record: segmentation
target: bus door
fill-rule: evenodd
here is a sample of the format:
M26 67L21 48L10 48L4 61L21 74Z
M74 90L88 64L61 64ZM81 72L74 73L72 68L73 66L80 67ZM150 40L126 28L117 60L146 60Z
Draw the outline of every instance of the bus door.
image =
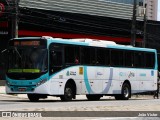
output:
M63 46L61 45L55 44L51 47L50 52L50 60L49 65L50 63L49 67L50 65L50 74L60 71L63 67Z

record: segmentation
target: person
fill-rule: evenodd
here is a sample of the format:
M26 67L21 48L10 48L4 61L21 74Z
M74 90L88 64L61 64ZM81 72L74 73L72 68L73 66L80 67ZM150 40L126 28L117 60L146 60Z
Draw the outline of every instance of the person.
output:
M153 96L155 100L156 96L158 100L159 98L159 91L160 79L160 73L158 72L157 85L157 89L154 93L154 96Z
M75 63L78 64L79 64L79 61L77 57L75 59Z

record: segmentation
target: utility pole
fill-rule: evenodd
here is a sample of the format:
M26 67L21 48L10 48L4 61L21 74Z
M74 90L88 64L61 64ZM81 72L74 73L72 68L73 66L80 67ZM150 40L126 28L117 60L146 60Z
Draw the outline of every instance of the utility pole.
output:
M131 34L131 43L129 43L133 46L135 46L136 36L136 12L137 0L134 0L133 9L132 23Z
M144 47L145 49L146 45L146 27L147 21L146 10L147 4L145 2L144 11L144 29L143 38L143 42L142 47Z
M11 39L12 38L18 37L18 26L17 22L18 18L18 0L13 0L11 4L12 9L11 7L11 14L12 12L11 17L11 33L10 31L11 35Z

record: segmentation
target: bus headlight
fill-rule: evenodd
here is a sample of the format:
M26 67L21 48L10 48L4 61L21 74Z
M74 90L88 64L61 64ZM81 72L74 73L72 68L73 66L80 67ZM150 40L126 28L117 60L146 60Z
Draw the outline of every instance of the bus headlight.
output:
M42 79L44 80L40 80L36 85L36 86L40 86L40 85L45 83L47 80L48 79Z
M9 86L10 86L10 84L7 80L6 82L6 85Z

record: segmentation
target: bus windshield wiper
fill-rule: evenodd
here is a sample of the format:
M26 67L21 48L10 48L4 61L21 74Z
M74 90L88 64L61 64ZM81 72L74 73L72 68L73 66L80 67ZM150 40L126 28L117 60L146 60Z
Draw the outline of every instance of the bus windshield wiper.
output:
M14 48L20 58L22 59L22 57L19 52L17 48L15 46Z

